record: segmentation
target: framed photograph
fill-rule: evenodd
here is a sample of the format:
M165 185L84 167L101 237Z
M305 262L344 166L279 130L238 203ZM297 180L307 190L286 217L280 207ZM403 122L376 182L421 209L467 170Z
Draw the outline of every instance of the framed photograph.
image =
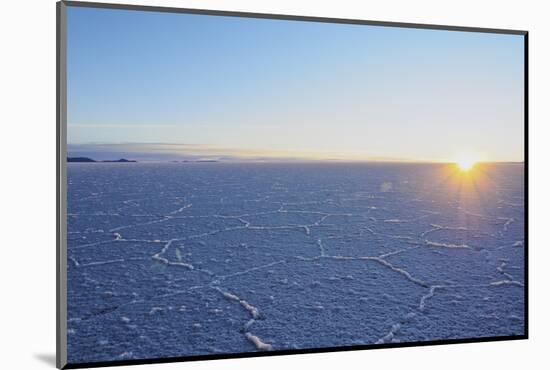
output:
M57 178L57 364L59 368L87 367L520 339L527 339L527 165L527 59L528 35L526 31L220 11L64 1L57 4L58 47L57 74Z

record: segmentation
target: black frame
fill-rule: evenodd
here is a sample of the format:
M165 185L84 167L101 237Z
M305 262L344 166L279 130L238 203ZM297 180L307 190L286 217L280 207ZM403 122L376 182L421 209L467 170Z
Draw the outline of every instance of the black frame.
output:
M225 11L215 10L89 2L62 0L56 3L57 18L56 108L57 131L56 162L57 185L56 190L56 237L57 241L56 256L56 366L60 369L67 369L180 362L240 358L364 350L371 349L413 347L436 345L490 342L528 339L529 325L529 298L528 240L529 160L528 132L529 90L529 67L528 31L523 30L501 29L393 22L277 14ZM204 15L330 23L425 29L482 33L488 33L520 35L524 37L524 272L524 335L435 340L414 342L356 345L288 350L278 350L267 352L249 352L184 356L148 359L104 361L84 363L66 363L66 356L66 323L66 261L63 260L66 255L66 231L65 227L66 217L65 203L66 190L64 185L66 164L66 29L64 12L66 6L141 11L194 14Z

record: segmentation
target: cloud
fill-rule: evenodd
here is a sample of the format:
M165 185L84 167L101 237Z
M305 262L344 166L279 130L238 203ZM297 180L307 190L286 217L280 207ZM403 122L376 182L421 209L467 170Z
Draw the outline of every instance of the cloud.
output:
M66 148L70 156L84 156L96 159L111 159L122 158L157 161L166 160L204 159L230 161L234 160L241 161L305 161L318 160L334 162L343 161L405 161L398 158L343 155L327 152L321 153L302 151L235 148L202 144L180 143L167 143L159 142L141 143L122 142L118 143L69 143ZM392 184L383 184L383 191L390 191Z

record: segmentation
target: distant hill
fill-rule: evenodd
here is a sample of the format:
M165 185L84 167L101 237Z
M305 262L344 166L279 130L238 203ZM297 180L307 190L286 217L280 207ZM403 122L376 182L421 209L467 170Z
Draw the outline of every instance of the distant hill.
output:
M123 159L113 160L104 160L100 162L118 163L134 163L138 161L134 160L129 160L122 158Z
M84 163L92 162L96 162L96 161L90 158L86 157L68 157L67 160L67 162L86 162Z
M86 157L67 157L67 162L89 163L103 162L106 163L133 163L138 161L125 159L124 158L116 160L109 160L97 161L93 159Z

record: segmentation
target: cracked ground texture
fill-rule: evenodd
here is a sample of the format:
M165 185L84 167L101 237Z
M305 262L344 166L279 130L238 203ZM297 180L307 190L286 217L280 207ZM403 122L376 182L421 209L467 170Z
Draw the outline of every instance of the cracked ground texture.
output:
M432 164L256 163L128 163L68 164L68 355L70 363L341 346L350 345L517 335L524 334L524 233L523 164L480 165L469 173L463 173L448 165Z

